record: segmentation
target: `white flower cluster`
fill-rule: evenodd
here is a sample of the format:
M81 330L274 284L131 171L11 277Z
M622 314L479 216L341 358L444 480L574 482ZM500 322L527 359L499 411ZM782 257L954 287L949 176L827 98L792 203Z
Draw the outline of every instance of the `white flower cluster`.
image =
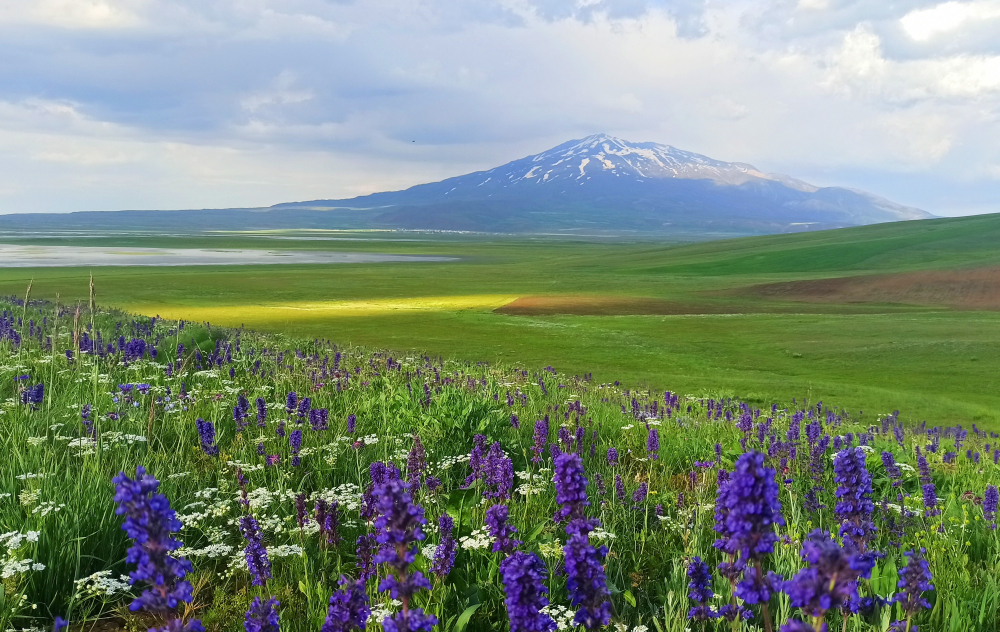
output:
M16 478L19 480L42 479L47 477L50 475L47 473L26 473L17 476Z
M370 623L381 623L385 618L390 617L395 614L396 610L402 606L402 602L394 599L387 604L373 605L367 622Z
M256 510L260 510L268 508L276 499L277 495L271 492L266 488L262 487L256 487L247 494L251 509Z
M459 463L467 463L470 459L471 454L462 454L464 455L446 456L432 466L433 471L441 472Z
M128 575L122 575L118 578L113 577L110 570L99 571L87 577L75 581L76 591L76 596L81 597L110 597L120 593L128 592L130 586Z
M65 508L65 504L61 503L57 505L55 502L47 501L40 504L32 510L32 514L38 514L42 517L45 517L52 513L60 511Z
M544 542L539 544L539 549L543 556L550 559L557 559L562 557L563 553L563 544L557 540L554 540L549 542Z
M40 490L38 489L30 490L25 488L19 495L19 501L22 506L29 507L34 505L38 502L40 495Z
M615 628L616 632L629 632L629 628L626 624L620 623L615 623ZM644 625L637 625L631 629L631 632L648 632L648 627Z
M361 490L355 483L345 483L336 487L320 491L312 494L309 500L314 502L318 499L323 499L329 503L338 502L338 510L352 512L358 510L360 506Z
M226 557L232 554L235 549L233 546L221 543L215 543L199 549L191 549L183 547L175 551L173 555L176 557L190 558L203 557L213 558Z
M589 533L590 538L600 541L601 540L612 540L616 539L616 535L607 531L599 527Z
M0 535L0 546L5 546L9 552L17 551L24 543L34 543L38 541L40 531L28 531L23 534L18 531L6 532Z
M525 496L530 495L539 495L545 490L550 481L549 477L543 474L535 474L529 471L520 471L515 473L518 479L525 481L516 488L517 493Z
M125 444L130 446L136 443L144 443L148 440L144 437L139 435L127 434L115 431L108 431L101 434L101 437L108 446L115 446Z
M493 542L493 538L489 535L486 527L482 527L472 532L469 536L463 536L459 538L459 543L462 548L468 550L473 550L482 549L491 546Z
M38 563L34 563L30 557L22 560L12 559L6 560L0 570L0 578L7 579L16 575L32 571L40 571L46 568L44 564Z
M227 465L232 467L241 469L244 474L257 471L263 470L264 466L261 464L254 464L244 463L240 461L236 460L230 460L232 461L227 461Z
M575 616L575 612L564 606L551 604L542 608L540 612L544 613L550 616L555 622L558 630L572 630L576 628L573 620Z

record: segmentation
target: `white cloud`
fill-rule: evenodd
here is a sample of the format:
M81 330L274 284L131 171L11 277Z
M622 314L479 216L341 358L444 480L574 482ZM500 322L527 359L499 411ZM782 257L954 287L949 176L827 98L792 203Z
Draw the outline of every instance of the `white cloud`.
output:
M971 98L1000 91L1000 56L958 55L936 58L898 61L888 60L883 56L879 37L866 25L861 25L845 36L842 47L833 56L831 65L822 82L823 86L840 93L873 96L891 101L906 101L939 98Z
M1000 0L979 0L971 2L950 1L927 8L914 10L906 14L900 21L903 28L912 39L919 41L926 41L942 34L952 32L971 21L981 21L994 20L1000 18Z
M988 166L1000 164L1000 39L988 35L996 0L938 4L921 0L889 3L855 0L547 0L42 0L0 0L0 86L0 213L42 207L50 209L261 205L292 199L347 196L398 187L489 167L588 133L607 131L638 141L651 140L822 182L874 187L877 193L928 209L905 182L937 182L938 190L961 196L954 182L996 182Z
M129 5L136 4L131 2L118 2L110 0L0 0L0 23L30 23L67 28L87 29L120 28L131 27L140 24L140 19Z

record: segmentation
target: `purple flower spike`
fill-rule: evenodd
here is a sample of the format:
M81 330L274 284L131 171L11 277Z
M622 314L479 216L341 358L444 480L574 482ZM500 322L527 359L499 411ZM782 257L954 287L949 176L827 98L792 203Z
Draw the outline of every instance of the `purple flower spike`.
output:
M165 616L176 610L181 603L190 603L192 599L192 586L183 578L193 569L190 562L172 555L182 544L172 536L182 528L165 496L157 493L159 481L150 475L141 466L136 468L136 476L133 480L121 472L113 480L116 486L115 501L118 505L115 514L125 516L122 528L134 542L127 552L126 562L137 566L130 576L132 585L141 581L150 587L129 605L131 611L144 610ZM185 625L179 620L174 620L173 625L178 628L196 632L203 630L200 621L194 620Z
M434 557L430 572L441 578L446 577L450 572L454 564L456 553L456 542L454 536L454 521L451 516L445 513L440 516L438 524L441 537L440 543L435 551Z
M577 608L573 623L584 626L588 630L607 625L610 620L611 612L610 593L606 584L606 578L603 568L603 561L607 551L607 547L596 548L590 544L586 528L580 528L571 534L563 550L567 577L567 586L571 599L571 604ZM587 522L581 519L577 522Z
M426 524L423 508L413 502L407 484L399 480L398 472L386 472L386 482L375 486L373 491L379 516L374 522L378 531L375 539L381 548L374 558L374 563L385 563L393 571L379 585L379 591L389 592L392 597L403 602L403 610L392 617L385 618L382 623L385 632L405 632L428 631L438 622L435 616L425 614L420 608L412 609L408 605L413 594L419 590L430 588L430 582L418 571L409 572L409 566L415 559L417 542L424 539L421 527Z
M205 454L216 457L219 453L219 448L215 443L216 431L213 423L197 417L196 422L196 428L199 434L201 447Z
M709 604L714 595L711 587L712 579L708 566L697 556L692 558L688 565L687 576L690 581L688 585L689 590L688 596L696 605L690 609L687 618L698 621L703 621L717 618L718 615Z
M579 455L572 453L564 453L555 458L554 482L556 489L556 500L560 507L555 516L556 520L568 520L573 521L583 517L586 509L590 504L586 493L587 481L584 475L582 461Z
M280 632L278 607L281 605L275 598L271 598L266 602L262 602L260 598L256 596L249 609L246 613L244 627L246 632Z
M654 460L658 460L658 454L660 447L659 434L657 428L651 428L648 430L647 443L647 452L650 458Z
M872 489L872 482L866 466L864 449L859 447L845 449L836 455L834 459L835 482L839 483L835 494L838 501L835 508L837 516L841 523L840 535L845 538L849 538L862 553L866 550L868 540L877 531L872 519L874 504L871 499Z
M781 504L778 498L779 489L775 479L775 470L764 467L764 455L756 452L750 452L739 457L728 482L719 488L717 503L717 518L722 513L722 521L717 521L716 530L721 536L715 543L715 547L737 557L744 562L759 558L772 552L778 538L773 529L773 525L785 525L781 512Z
M983 507L984 516L987 521L991 523L991 529L996 529L996 517L998 506L1000 502L1000 494L996 485L987 486L984 494Z
M339 582L341 589L330 596L327 616L319 632L347 632L358 629L364 630L371 612L367 595L365 591L365 584L363 580L356 581L342 575Z
M791 580L784 582L784 590L789 596L793 607L801 608L810 617L823 617L827 611L838 609L858 600L858 579L870 577L874 562L871 557L857 552L848 540L847 548L842 547L832 540L828 533L816 529L809 534L802 546L801 558L810 565L801 571Z
M556 624L551 617L540 610L549 604L546 595L549 591L543 582L547 577L545 565L536 554L517 551L507 558L499 565L504 587L506 606L510 623L510 632L549 632L557 629Z
M491 536L495 539L491 549L495 552L512 553L522 542L511 537L517 533L517 529L507 522L509 514L508 506L499 504L491 507L486 511L485 523Z
M252 577L252 585L262 587L271 576L271 567L266 549L263 544L260 528L256 520L250 515L245 515L240 520L240 530L247 543L245 550L245 557L249 571Z
M930 609L931 605L923 596L924 592L934 590L934 586L930 583L932 579L927 560L923 557L925 550L921 549L917 551L907 551L904 555L908 560L906 565L898 571L899 579L897 586L899 590L893 599L893 603L898 603L909 619L923 609Z
M617 449L613 447L610 447L607 452L607 460L608 464L613 466L618 464L619 459L619 455Z

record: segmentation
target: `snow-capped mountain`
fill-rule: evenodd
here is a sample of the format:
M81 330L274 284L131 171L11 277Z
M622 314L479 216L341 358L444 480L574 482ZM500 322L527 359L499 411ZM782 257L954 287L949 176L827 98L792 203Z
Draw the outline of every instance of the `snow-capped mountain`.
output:
M602 134L569 142L542 153L521 159L482 173L486 178L475 186L484 186L492 182L496 186L506 187L525 182L557 186L572 185L584 185L595 177L631 178L638 182L663 178L706 179L732 185L739 185L755 179L775 180L802 191L814 192L818 188L791 178L762 173L750 164L718 161L699 154L656 143L633 143ZM472 183L458 177L454 190Z
M322 200L281 204L264 209L221 209L217 210L86 212L54 215L28 214L0 216L0 229L134 229L170 231L180 224L191 230L233 230L305 228L344 229L392 228L523 233L617 233L688 239L814 230L931 217L919 209L902 206L865 192L837 187L817 187L787 176L765 173L748 164L722 161L657 143L633 143L605 135L595 135L490 169L393 192L386 192L345 200Z
M403 191L379 193L346 200L323 200L275 205L272 209L350 211L355 220L386 227L518 232L599 230L604 231L651 231L661 233L755 234L837 227L932 217L922 210L903 206L864 192L838 187L817 187L788 176L765 173L748 164L722 161L657 143L634 143L603 134L565 143L547 151L488 170L412 187Z

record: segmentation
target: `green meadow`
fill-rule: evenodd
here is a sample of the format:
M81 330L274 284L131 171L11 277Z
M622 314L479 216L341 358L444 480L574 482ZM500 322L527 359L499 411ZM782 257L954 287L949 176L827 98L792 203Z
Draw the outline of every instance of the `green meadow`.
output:
M790 294L773 295L755 291L753 286L792 281L947 270L968 270L1000 265L1000 215L889 224L852 229L696 243L666 243L622 237L519 237L416 233L347 233L320 231L167 236L143 235L51 237L4 235L2 242L77 246L314 249L456 256L458 261L440 263L168 267L0 268L0 293L22 295L32 280L31 296L69 304L86 298L91 271L100 303L144 314L238 326L339 342L476 361L506 361L534 368L550 365L568 374L592 373L595 379L691 394L728 395L755 401L820 399L874 416L899 408L902 419L935 424L971 423L1000 428L1000 314L988 309L964 307L945 300L882 300L876 293L864 300L810 300Z

